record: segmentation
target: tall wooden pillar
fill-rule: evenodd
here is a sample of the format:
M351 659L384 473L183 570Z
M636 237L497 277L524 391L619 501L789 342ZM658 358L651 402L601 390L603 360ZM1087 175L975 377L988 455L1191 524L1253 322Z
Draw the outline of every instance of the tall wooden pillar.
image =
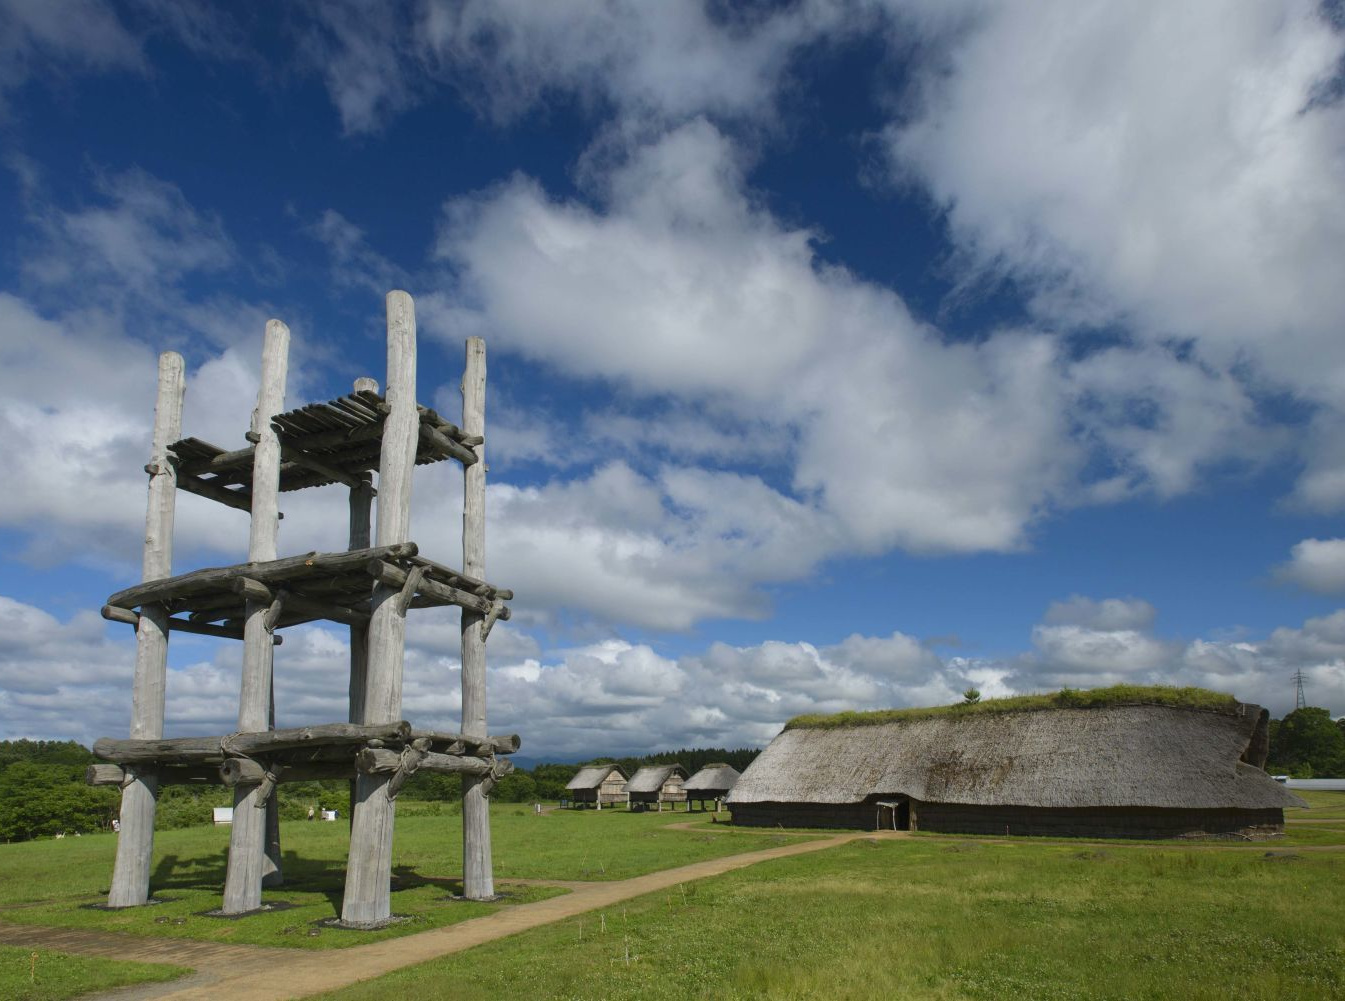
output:
M288 361L289 331L286 325L274 319L267 322L263 352L261 380L251 437L255 439L249 546L249 562L266 562L277 558L280 443L270 423L283 410ZM242 913L260 908L263 877L266 869L266 812L261 785L241 785L235 788L235 805L223 904L225 914ZM267 730L273 675L273 645L269 602L249 596L245 605L243 666L237 729L247 733Z
M483 776L464 776L463 835L464 896L470 899L489 899L494 897L488 798ZM462 732L469 737L486 737L486 661L482 614L463 608L461 612L461 658ZM464 467L463 574L485 580L485 444L475 446L478 461ZM466 359L462 385L464 434L471 436L484 436L486 365L484 340L474 336L466 341Z
M353 622L349 627L350 669L348 696L348 721L355 724L363 723L367 680L367 625ZM371 544L371 515L374 490L370 474L362 474L359 486L350 488L348 504L349 519L348 532L348 550L367 549ZM378 392L378 382L371 378L363 377L356 380L353 387L355 392L367 391ZM348 823L353 824L354 805L356 800L356 783L351 779L347 817Z
M362 624L353 624L349 627L350 640L349 723L363 723L367 667L367 627ZM371 544L371 515L374 490L369 474L362 474L359 487L351 487L349 494L348 550L367 549ZM379 384L373 378L363 377L355 380L353 388L356 393L364 391L377 392Z
M409 541L411 487L418 442L419 417L416 405L416 329L413 298L402 290L387 294L388 364L385 399L390 409L384 423L379 465L376 545L381 546ZM348 864L342 910L342 923L366 927L386 922L390 917L391 860L395 805L386 792L391 774L361 774L357 777ZM364 707L364 723L394 722L400 718L405 630L404 611L399 609L399 590L380 583L374 589L367 638L367 679Z
M171 576L172 549L177 474L168 456L168 446L180 437L182 408L185 386L185 367L182 357L173 351L160 354L152 449L147 470L150 474L142 571L145 582ZM123 788L115 866L108 902L110 908L143 905L148 901L158 783L155 773L126 769L132 776ZM130 738L135 739L157 739L163 737L169 612L161 605L143 606L138 624Z

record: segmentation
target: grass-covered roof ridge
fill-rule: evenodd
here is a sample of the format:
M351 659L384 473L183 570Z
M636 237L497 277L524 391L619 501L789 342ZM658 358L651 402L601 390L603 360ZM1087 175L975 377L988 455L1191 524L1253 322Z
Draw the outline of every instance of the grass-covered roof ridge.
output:
M804 714L786 722L785 729L823 729L875 725L952 715L956 716L986 713L1014 713L1066 708L1099 708L1124 705L1157 705L1229 714L1235 713L1240 703L1233 695L1194 687L1119 685L1088 690L1066 688L1053 693L1039 693L943 706L863 711L849 711L833 714Z

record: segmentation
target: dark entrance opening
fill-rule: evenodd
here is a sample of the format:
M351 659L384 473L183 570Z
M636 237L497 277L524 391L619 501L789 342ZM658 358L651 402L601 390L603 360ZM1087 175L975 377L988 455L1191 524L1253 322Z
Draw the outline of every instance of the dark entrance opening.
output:
M910 830L910 799L904 795L900 795L891 799L880 800L875 803L876 809L875 828L881 830Z

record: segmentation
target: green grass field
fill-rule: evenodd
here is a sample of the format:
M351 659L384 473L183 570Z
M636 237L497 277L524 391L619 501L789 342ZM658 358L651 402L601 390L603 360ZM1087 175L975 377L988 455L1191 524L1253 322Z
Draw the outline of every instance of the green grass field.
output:
M403 995L442 999L516 996L542 999L965 999L1312 999L1345 998L1345 852L1294 851L1280 842L1262 845L1162 846L1121 842L1065 844L1027 839L861 840L840 848L768 863L516 936L457 956L414 967L325 997L353 1001Z
M60 1001L97 991L104 991L133 984L165 982L181 976L189 971L180 967L89 958L42 950L0 946L0 996L10 1001Z
M395 841L393 913L408 919L378 931L358 932L323 925L339 915L348 833L346 823L296 822L282 825L286 886L263 892L263 902L281 908L233 921L205 914L220 907L229 835L227 826L160 832L156 837L152 893L164 903L112 912L95 908L105 899L116 843L111 834L0 846L0 921L295 948L341 948L413 933L565 892L562 888L509 883L513 880L614 880L780 843L781 836L767 832L716 834L701 814L555 811L536 816L528 808L505 803L492 808L494 870L503 901L489 904L450 899L461 890L461 817L453 811L433 812L435 804L402 803ZM707 827L704 831L668 830L668 825L693 819Z
M542 999L865 999L875 997L950 999L1345 999L1345 792L1305 795L1313 809L1289 812L1290 835L1268 843L1065 842L1045 839L920 836L898 840L861 839L842 847L765 863L586 914L328 995L346 1001L405 995L436 999L518 996ZM284 827L289 885L264 896L294 907L230 922L198 913L218 906L229 830L209 828L161 833L156 841L155 893L170 902L121 912L95 910L110 877L112 836L0 846L0 921L306 948L344 947L440 926L565 890L509 880L611 880L797 840L789 834L730 829L701 814L558 811L540 815L505 803L492 809L498 887L513 897L491 906L450 899L461 860L458 816L409 802L398 821L393 910L413 920L378 932L347 932L318 925L339 912L346 825L299 822ZM0 997L60 998L122 982L119 976L171 977L172 971L69 965L73 986L27 983L28 966L1 955Z

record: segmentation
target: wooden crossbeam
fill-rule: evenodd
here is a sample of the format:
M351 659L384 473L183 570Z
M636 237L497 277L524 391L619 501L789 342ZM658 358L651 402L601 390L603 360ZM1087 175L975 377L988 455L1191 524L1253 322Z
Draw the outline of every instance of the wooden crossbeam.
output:
M149 603L160 603L229 589L233 580L249 577L268 586L307 577L338 576L366 572L370 560L407 559L418 552L415 542L406 543L338 553L315 553L256 563L247 563L226 567L202 569L173 577L150 581L120 591L110 597L107 604L122 608L132 608Z

